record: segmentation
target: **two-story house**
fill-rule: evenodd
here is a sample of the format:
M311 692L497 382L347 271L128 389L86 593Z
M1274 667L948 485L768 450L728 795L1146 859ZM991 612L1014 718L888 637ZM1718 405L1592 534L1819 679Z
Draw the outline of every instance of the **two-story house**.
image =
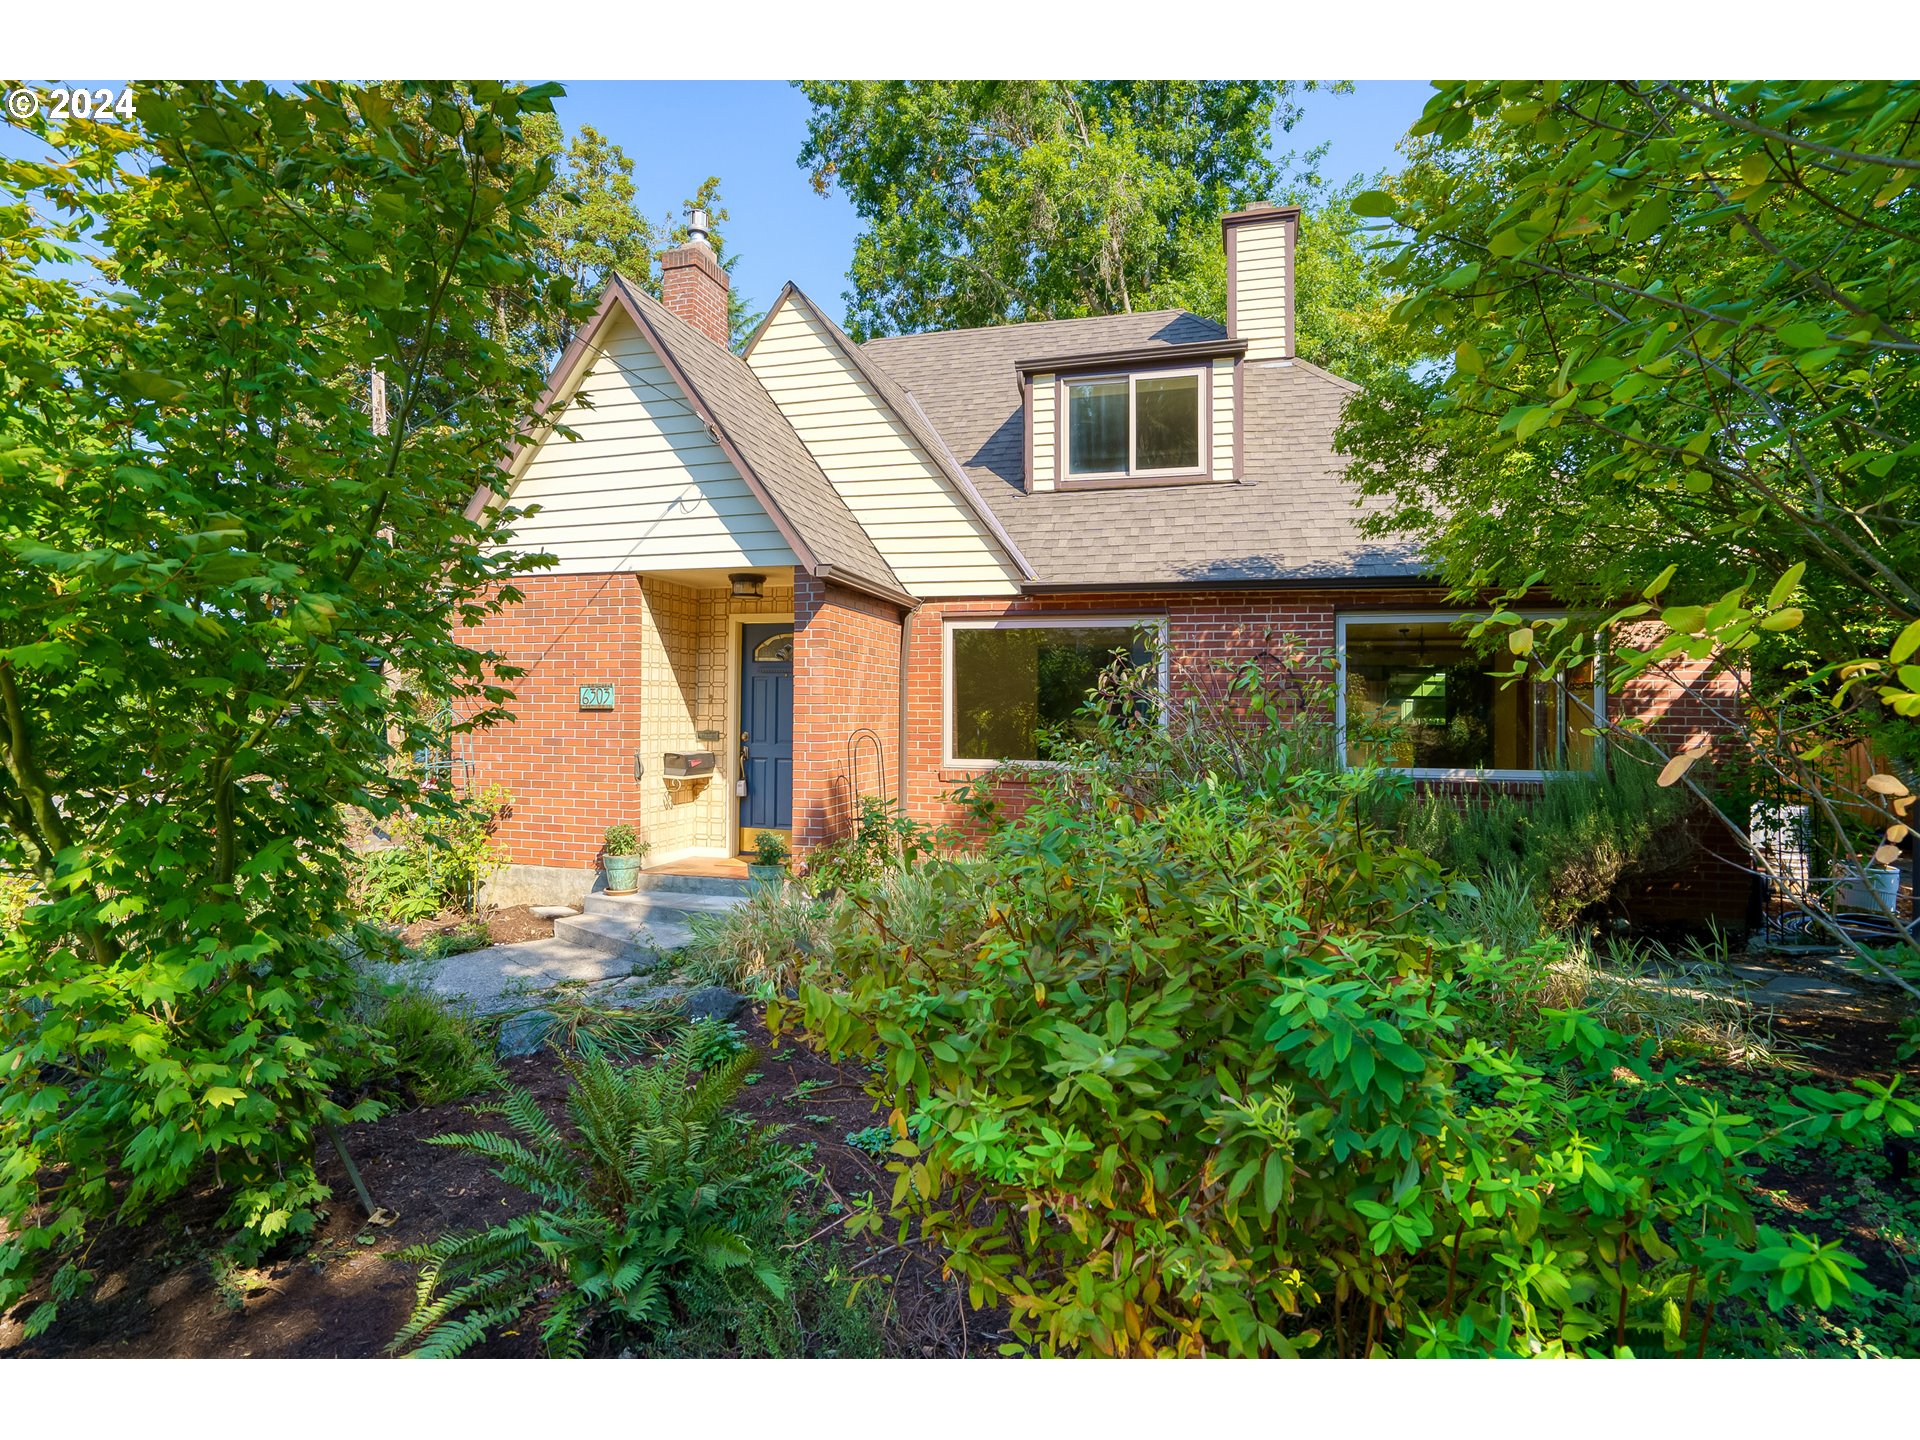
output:
M1170 310L853 341L810 298L788 285L739 356L727 347L727 280L697 224L688 243L663 257L663 303L617 279L555 370L537 428L479 507L504 500L538 510L516 521L513 543L559 562L518 582L526 597L474 637L525 667L513 724L476 737L474 779L508 785L516 801L502 840L515 863L502 898L575 898L589 888L603 828L621 820L641 827L657 865L738 855L763 828L789 832L799 853L841 834L863 795L886 795L923 820L953 818L942 796L971 775L1007 761L1045 761L1041 729L1069 717L1113 649L1160 638L1166 685L1289 639L1336 658L1343 706L1393 707L1409 739L1384 760L1437 780L1522 782L1592 761L1577 709L1555 685L1498 687L1463 650L1444 599L1410 546L1366 538L1332 438L1351 384L1297 357L1294 332L1297 209L1259 206L1224 218L1229 285L1227 324ZM1665 711L1677 697L1649 691L1623 700Z

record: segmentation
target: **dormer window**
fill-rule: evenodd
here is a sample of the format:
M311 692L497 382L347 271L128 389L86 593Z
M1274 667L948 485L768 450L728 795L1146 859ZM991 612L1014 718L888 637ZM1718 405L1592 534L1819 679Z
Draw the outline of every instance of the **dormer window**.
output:
M1203 474L1206 448L1203 422L1206 373L1197 368L1063 377L1066 452L1063 478L1069 481L1175 478Z
M1018 361L1024 417L1026 489L1036 491L1229 482L1239 479L1238 392L1245 341L1223 338Z

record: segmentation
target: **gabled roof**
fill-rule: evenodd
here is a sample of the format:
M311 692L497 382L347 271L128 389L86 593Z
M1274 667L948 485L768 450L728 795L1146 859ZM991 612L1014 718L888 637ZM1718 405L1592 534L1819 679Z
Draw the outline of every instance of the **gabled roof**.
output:
M839 352L896 417L935 466L939 468L1025 580L1033 580L1037 576L990 506L984 501L966 471L913 396L883 370L873 364L843 330L794 283L788 281L743 349L743 360L750 356L782 304L791 300L820 326Z
M1345 399L1359 387L1298 359L1241 363L1240 481L1167 487L1026 491L1021 367L1036 355L1062 360L1114 354L1195 353L1177 348L1223 341L1227 332L1215 322L1179 310L876 338L859 347L867 362L912 396L1038 575L1034 588L1410 581L1426 571L1411 545L1363 537L1357 523L1364 511L1332 441Z
M683 321L618 274L609 283L593 318L581 329L554 370L540 404L540 420L503 467L516 476L523 458L544 440L598 354L600 338L616 313L625 315L640 332L808 573L912 604L896 576L754 374L742 360ZM484 488L469 503L468 514L476 515L499 496Z

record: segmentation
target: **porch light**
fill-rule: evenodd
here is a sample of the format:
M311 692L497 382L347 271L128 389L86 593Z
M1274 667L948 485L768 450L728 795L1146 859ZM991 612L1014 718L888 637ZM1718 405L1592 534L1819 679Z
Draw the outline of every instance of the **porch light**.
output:
M754 573L729 574L730 592L732 598L745 599L761 599L765 576Z

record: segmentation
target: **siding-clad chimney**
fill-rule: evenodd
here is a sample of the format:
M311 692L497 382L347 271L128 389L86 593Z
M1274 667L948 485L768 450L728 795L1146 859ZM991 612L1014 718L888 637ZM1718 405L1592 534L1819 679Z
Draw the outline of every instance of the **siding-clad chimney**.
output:
M1294 260L1301 211L1298 207L1261 202L1222 218L1228 277L1227 321L1229 336L1248 341L1247 362L1293 357L1295 350L1294 319Z
M662 302L667 309L722 347L729 346L729 276L717 261L708 239L708 220L705 210L696 210L689 221L689 239L678 248L661 253L662 281Z

